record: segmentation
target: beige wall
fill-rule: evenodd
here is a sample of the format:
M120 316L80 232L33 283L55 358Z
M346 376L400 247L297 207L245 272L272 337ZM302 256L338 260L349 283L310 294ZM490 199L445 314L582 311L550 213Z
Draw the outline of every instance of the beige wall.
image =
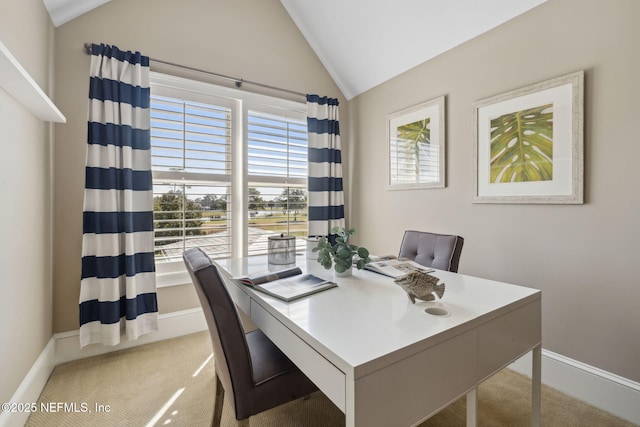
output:
M360 96L351 101L354 169L352 223L360 230L359 241L377 254L397 251L405 228L461 234L465 239L460 272L542 289L543 301L543 348L640 382L640 268L638 244L640 240L640 202L637 173L640 145L638 141L640 44L640 3L636 0L550 0L543 5ZM472 205L472 102L578 70L585 70L585 205ZM402 191L385 191L385 174L379 172L386 162L385 115L439 96L446 95L447 185L445 189Z
M0 401L4 402L9 400L45 346L52 335L51 280L51 207L50 126L42 122L0 88L0 137L5 151L0 158L0 222L3 226L0 247L0 334L2 342L0 346ZM53 27L41 0L12 0L0 2L0 39L45 92L49 92L50 39Z
M56 29L56 89L60 99L58 105L67 116L68 124L56 128L55 162L56 166L54 249L54 331L59 332L78 329L78 306L82 228L82 208L86 135L89 57L83 53L83 43L88 42L113 44L124 50L138 50L151 57L304 93L316 93L336 97L341 94L278 0L192 0L185 2L170 0L114 0ZM192 285L159 289L159 310L163 313L199 306ZM202 79L203 75L151 64L153 70ZM261 90L246 85L247 90ZM212 79L214 83L230 84Z

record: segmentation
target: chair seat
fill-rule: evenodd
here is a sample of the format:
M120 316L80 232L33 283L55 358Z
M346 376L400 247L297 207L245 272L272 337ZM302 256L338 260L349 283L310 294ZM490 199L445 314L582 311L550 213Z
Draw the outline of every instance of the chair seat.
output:
M246 334L247 343L251 357L253 377L255 384L259 385L276 377L296 370L297 368L273 343L261 330L256 330Z
M251 357L253 377L255 383L253 388L254 398L254 406L250 413L259 413L301 397L306 396L318 390L317 386L306 377L273 343L262 331L257 330L246 334L247 343ZM243 417L243 413L239 413L241 419Z

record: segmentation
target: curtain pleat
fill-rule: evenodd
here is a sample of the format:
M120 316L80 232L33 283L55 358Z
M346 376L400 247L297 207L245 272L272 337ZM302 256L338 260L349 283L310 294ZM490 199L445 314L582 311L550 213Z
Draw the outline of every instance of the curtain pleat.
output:
M309 225L308 236L313 237L327 237L332 241L336 236L331 234L331 229L336 226L341 228L345 226L344 213L344 201L341 150L339 125L338 100L333 98L323 97L316 95L307 95L308 160L308 203Z
M94 343L117 345L124 333L128 340L136 340L140 335L157 330L157 305L154 251L153 214L153 190L150 153L150 119L149 58L137 52L121 51L115 46L93 44L91 57L87 149L83 217L82 270L80 297L80 347Z

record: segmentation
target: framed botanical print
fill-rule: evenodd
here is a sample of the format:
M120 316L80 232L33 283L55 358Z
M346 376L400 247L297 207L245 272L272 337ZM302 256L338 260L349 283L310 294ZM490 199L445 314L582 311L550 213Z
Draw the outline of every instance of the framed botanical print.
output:
M386 116L387 118L388 160L388 189L441 188L445 186L445 96L437 98Z
M473 203L537 203L582 204L583 198L583 72L581 71L479 101L474 104L474 153L473 168L474 186Z

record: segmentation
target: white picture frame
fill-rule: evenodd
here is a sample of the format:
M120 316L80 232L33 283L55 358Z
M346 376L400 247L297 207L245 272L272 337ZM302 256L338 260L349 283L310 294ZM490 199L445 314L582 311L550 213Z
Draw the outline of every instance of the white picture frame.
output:
M473 203L583 204L583 100L584 72L580 71L478 101L473 106Z

